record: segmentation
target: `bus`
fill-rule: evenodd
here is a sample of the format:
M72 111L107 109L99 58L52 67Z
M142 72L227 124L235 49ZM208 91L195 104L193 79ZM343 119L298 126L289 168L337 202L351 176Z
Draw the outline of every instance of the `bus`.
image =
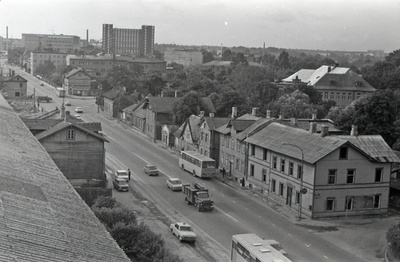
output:
M277 241L273 240L266 240L261 238L255 234L238 234L232 236L231 258L231 262L271 262L275 261L288 262L292 261L286 256L287 254L282 248L282 247Z
M215 175L216 169L216 164L215 160L212 159L201 154L197 152L191 151L182 151L179 158L179 166L180 166L182 170L186 170L190 172L193 176L204 177L210 177L214 175Z
M65 97L66 95L66 89L59 87L56 88L56 93L58 97Z

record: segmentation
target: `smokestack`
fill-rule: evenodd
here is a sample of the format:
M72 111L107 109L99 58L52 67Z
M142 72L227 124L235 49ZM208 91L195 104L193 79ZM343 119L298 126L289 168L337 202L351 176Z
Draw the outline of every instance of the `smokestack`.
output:
M358 134L358 127L356 125L352 125L352 128L350 134L352 136L357 136Z
M86 34L87 46L89 43L89 30L86 30Z
M291 122L294 127L297 127L298 126L298 122L297 118L291 118Z
M60 118L64 118L65 120L65 110L64 101L61 106L60 114Z
M231 118L233 118L233 119L237 117L237 108L236 107L232 107L232 113Z
M324 137L328 135L329 131L329 126L325 125L322 125L321 133L321 137Z
M312 120L316 120L317 118L316 117L316 113L312 113Z
M317 127L317 123L315 122L310 122L310 127L309 132L312 133L316 133Z
M70 120L70 111L66 111L65 114L64 122L69 122Z
M252 107L252 116L257 116L258 114L258 110L259 108L258 107L254 107L253 109Z
M266 112L266 118L269 119L271 118L271 112L272 111L268 110Z
M265 54L265 41L263 44L263 57Z
M8 26L6 26L6 39L8 39Z

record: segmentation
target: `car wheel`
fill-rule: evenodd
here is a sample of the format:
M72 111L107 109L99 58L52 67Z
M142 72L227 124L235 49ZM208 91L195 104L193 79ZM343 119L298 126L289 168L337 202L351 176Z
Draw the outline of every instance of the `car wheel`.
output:
M184 170L184 165L182 163L181 168L181 170Z
M198 204L197 209L200 213L202 211L200 206Z
M183 240L181 236L179 236L179 241L182 242Z
M195 178L196 174L196 171L194 169L193 171L193 175Z

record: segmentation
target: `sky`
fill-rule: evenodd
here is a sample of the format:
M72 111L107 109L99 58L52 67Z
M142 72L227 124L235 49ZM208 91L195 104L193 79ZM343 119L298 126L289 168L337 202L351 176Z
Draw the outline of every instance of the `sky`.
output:
M8 38L21 38L23 33L76 35L86 40L86 30L89 30L89 38L98 40L102 39L102 24L107 23L119 28L127 28L140 29L142 25L155 25L155 43L162 44L193 45L209 45L229 47L237 46L254 47L272 47L292 49L308 49L350 51L362 51L380 49L389 52L400 49L400 0L221 0L0 0L0 36L6 37L6 26L8 26Z

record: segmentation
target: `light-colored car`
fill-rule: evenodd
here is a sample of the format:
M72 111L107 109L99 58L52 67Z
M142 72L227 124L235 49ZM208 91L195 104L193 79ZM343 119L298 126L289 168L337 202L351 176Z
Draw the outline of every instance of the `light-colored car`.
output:
M197 236L193 231L192 227L188 224L184 222L177 222L170 225L170 229L173 235L174 235L178 238L180 242L184 241L191 242L195 242L197 238Z
M71 106L72 105L70 101L66 101L65 104L65 106Z
M83 113L83 108L81 107L76 107L75 110L76 113Z
M182 191L182 183L180 179L176 178L170 178L167 180L167 184L168 188L169 188L173 191Z
M81 115L77 114L76 114L73 116L77 119L81 119Z
M158 168L154 165L150 164L146 164L148 165L145 165L144 170L144 172L150 176L154 175L157 176L158 174Z
M115 178L118 178L125 179L125 181L129 181L129 178L127 170L116 170L115 173Z
M113 180L113 184L114 188L118 191L129 191L129 186L127 182L124 178L114 178Z

